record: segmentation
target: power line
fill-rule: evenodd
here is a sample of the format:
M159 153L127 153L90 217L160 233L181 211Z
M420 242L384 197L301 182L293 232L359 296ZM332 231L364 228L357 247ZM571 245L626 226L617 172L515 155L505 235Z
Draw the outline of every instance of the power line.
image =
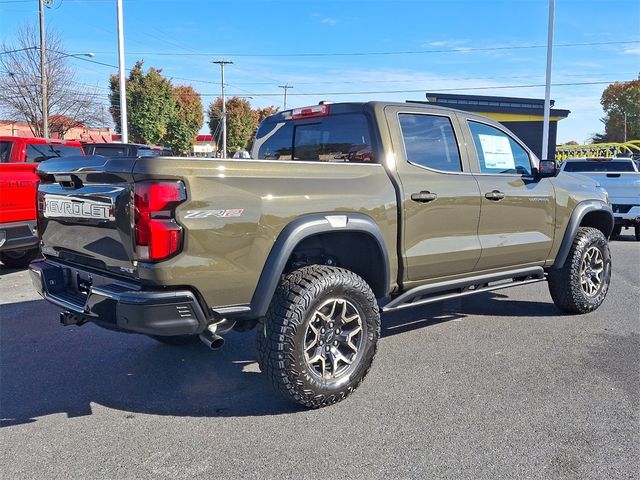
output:
M391 94L406 93L425 93L428 89L435 92L456 91L466 91L481 90L504 89L527 88L545 87L544 83L540 84L524 84L502 85L494 85L467 87L444 88L432 87L417 89L389 90L363 91L341 91L329 92L289 93L288 96L334 96L357 95ZM571 82L553 83L552 86L575 86L598 85L608 85L616 81L599 81L597 82ZM247 92L250 96L259 97L275 97L281 95L278 93L259 93ZM196 93L192 96L209 97L219 97L220 93ZM97 93L88 93L84 94L98 97L107 97L111 94L95 92ZM244 92L231 92L227 95L242 97ZM230 84L225 85L232 86Z
M546 48L546 45L519 45L488 47L459 47L443 49L394 51L350 52L312 52L290 53L231 53L209 52L199 52L195 53L181 52L152 51L130 52L126 55L146 55L169 56L177 55L186 56L205 56L210 57L214 56L235 57L315 57L348 56L378 56L401 55L427 54L442 53L462 53L488 51L523 50L528 49L537 49ZM624 41L593 42L556 44L553 48L568 47L601 46L631 44L640 43L640 40L626 40ZM96 52L99 53L111 53L109 52Z

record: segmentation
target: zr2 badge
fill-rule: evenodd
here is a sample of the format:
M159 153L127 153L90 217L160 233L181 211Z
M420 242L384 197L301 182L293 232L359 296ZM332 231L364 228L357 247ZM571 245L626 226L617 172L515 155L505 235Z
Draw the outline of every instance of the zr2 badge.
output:
M228 209L224 210L191 210L187 212L184 218L187 219L192 219L214 217L226 218L231 217L238 217L242 216L244 209Z

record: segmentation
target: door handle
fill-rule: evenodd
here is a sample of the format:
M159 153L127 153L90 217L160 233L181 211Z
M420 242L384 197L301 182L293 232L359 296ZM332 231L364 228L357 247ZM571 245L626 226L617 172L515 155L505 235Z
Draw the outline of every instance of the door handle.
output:
M505 197L505 193L501 192L497 190L492 191L485 194L485 198L486 198L493 201L497 201L501 200Z
M412 193L410 199L417 202L425 203L433 201L437 199L437 194L429 192L430 191L420 191L422 192Z

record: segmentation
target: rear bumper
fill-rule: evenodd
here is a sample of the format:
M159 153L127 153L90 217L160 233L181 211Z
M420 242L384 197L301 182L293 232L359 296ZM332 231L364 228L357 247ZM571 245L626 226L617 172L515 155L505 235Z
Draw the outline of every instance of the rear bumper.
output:
M640 223L640 205L621 204L615 203L613 206L614 217L616 224L629 225L634 225Z
M35 233L36 227L36 223L34 219L33 221L13 222L0 224L0 251L21 250L27 250L38 246L39 240Z
M185 289L169 290L143 290L140 285L119 280L54 262L50 260L40 260L30 263L30 273L32 282L39 294L52 303L75 315L79 319L94 322L103 327L116 330L164 336L200 334L207 327L207 319L193 292Z

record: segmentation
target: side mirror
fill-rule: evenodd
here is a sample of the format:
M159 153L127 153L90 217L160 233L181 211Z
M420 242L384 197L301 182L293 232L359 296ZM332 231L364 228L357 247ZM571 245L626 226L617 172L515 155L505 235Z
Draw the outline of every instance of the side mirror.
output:
M545 178L555 177L559 172L558 166L554 160L541 160L537 169L535 175L538 179Z

